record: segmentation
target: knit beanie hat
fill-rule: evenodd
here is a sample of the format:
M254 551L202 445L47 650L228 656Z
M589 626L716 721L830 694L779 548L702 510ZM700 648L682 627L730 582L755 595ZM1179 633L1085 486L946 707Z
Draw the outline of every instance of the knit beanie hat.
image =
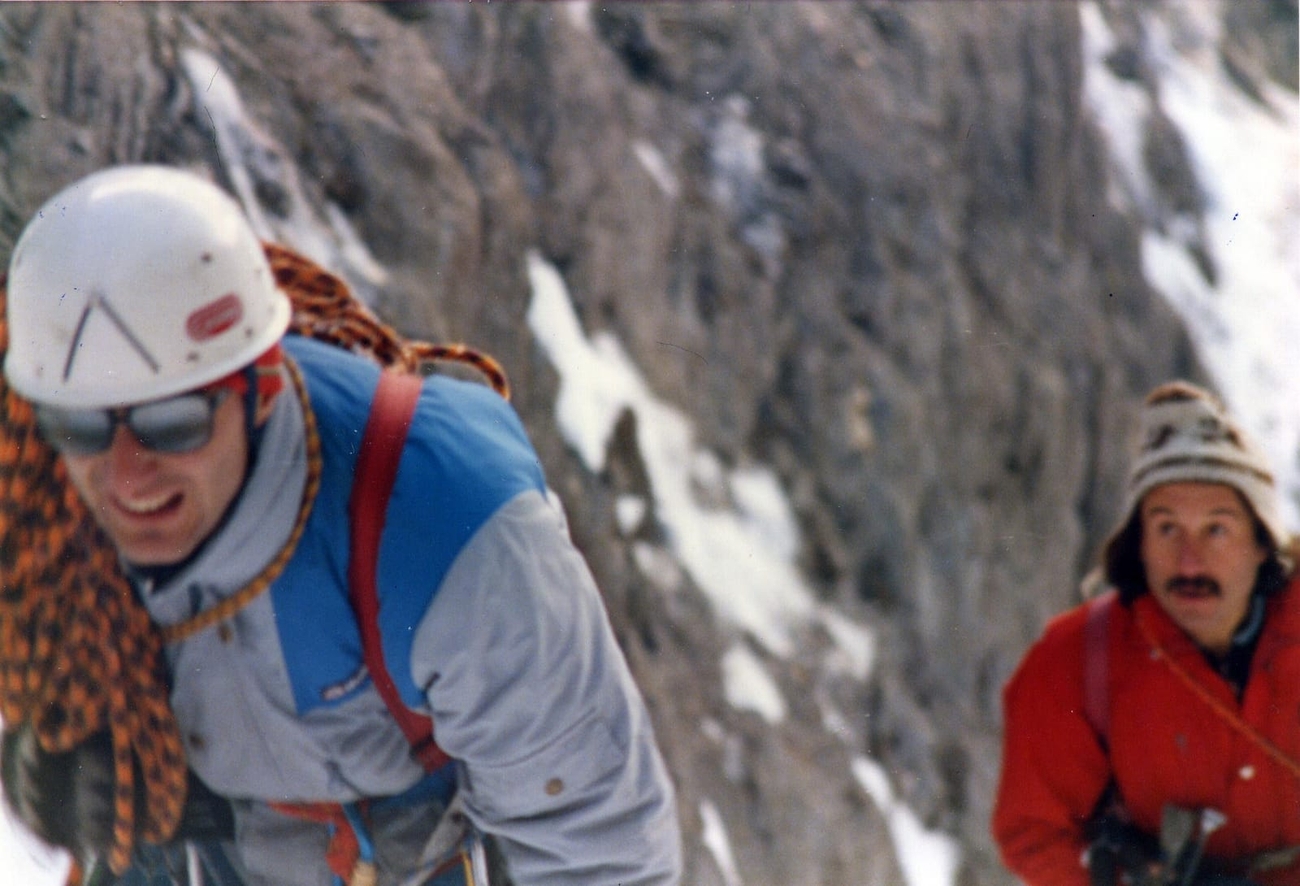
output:
M1263 451L1228 414L1224 404L1210 392L1181 380L1156 387L1147 397L1140 418L1141 433L1138 453L1130 472L1121 528L1128 523L1145 494L1159 485L1175 482L1213 482L1237 488L1271 536L1276 550L1288 546L1290 535L1281 516L1274 476Z

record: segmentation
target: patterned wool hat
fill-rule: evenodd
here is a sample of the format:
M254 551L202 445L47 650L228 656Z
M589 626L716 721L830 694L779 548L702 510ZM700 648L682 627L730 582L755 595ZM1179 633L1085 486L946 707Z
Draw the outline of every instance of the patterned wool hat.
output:
M1173 482L1214 482L1232 486L1242 494L1273 539L1275 550L1287 547L1291 537L1282 519L1274 476L1262 449L1228 414L1223 402L1209 392L1187 382L1177 381L1159 386L1148 395L1142 411L1139 450L1129 475L1122 525L1127 524L1144 495L1156 486Z

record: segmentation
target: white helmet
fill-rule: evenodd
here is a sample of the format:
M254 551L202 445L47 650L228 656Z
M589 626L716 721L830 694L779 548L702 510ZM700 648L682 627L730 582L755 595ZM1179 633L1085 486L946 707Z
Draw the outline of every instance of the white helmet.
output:
M14 391L33 401L73 408L103 408L152 400L199 387L251 363L280 339L290 322L290 300L277 288L261 245L237 203L220 188L192 174L160 166L124 166L96 172L61 191L39 210L16 243L9 271L7 309L9 346L3 370Z

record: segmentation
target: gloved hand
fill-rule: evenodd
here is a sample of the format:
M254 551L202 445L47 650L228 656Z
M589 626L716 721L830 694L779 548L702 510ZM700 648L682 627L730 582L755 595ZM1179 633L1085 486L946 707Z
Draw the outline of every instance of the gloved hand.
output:
M88 859L107 850L112 841L113 807L113 766L111 740L106 732L97 733L73 750L51 754L41 748L29 723L5 732L0 743L0 774L6 802L17 818L36 836L49 845L65 848L81 859Z
M1254 881L1238 874L1224 872L1232 870L1204 857L1201 852L1205 836L1222 822L1215 822L1198 837L1198 828L1205 828L1206 811L1166 806L1162 826L1162 839L1148 834L1131 824L1122 810L1109 810L1098 815L1089 823L1088 834L1089 839L1088 860L1092 886L1259 886Z
M1159 842L1118 816L1106 814L1093 821L1090 828L1091 843L1087 852L1092 886L1165 886L1164 869Z
M173 841L191 840L205 842L234 840L235 832L233 809L229 801L209 789L195 774L192 769L187 772L187 789L186 802Z
M3 783L5 800L16 817L43 842L66 849L86 861L107 852L112 842L114 773L111 740L107 732L98 732L77 747L67 752L52 754L42 749L28 723L6 732L0 740L0 779ZM229 803L208 789L191 771L189 775L186 802L174 840L232 840L234 832L233 814ZM141 778L136 774L136 821L141 821L144 801Z

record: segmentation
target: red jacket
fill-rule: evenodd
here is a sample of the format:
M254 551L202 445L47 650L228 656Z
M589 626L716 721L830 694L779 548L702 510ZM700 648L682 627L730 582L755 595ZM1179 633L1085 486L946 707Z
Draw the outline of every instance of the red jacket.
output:
M1300 846L1300 776L1269 756L1184 683L1143 637L1139 624L1191 678L1293 760L1300 760L1300 579L1293 579L1287 589L1271 599L1242 702L1206 661L1196 645L1165 614L1149 594L1129 606L1110 607L1109 660L1109 756L1084 714L1085 606L1053 619L1004 689L1005 728L1003 770L993 818L993 833L1008 867L1031 886L1088 886L1083 826L1112 776L1135 823L1149 834L1158 834L1162 808L1167 803L1194 808L1212 807L1227 815L1227 823L1210 837L1205 854L1211 858L1241 860L1265 851ZM1299 863L1252 877L1267 886L1300 885Z

